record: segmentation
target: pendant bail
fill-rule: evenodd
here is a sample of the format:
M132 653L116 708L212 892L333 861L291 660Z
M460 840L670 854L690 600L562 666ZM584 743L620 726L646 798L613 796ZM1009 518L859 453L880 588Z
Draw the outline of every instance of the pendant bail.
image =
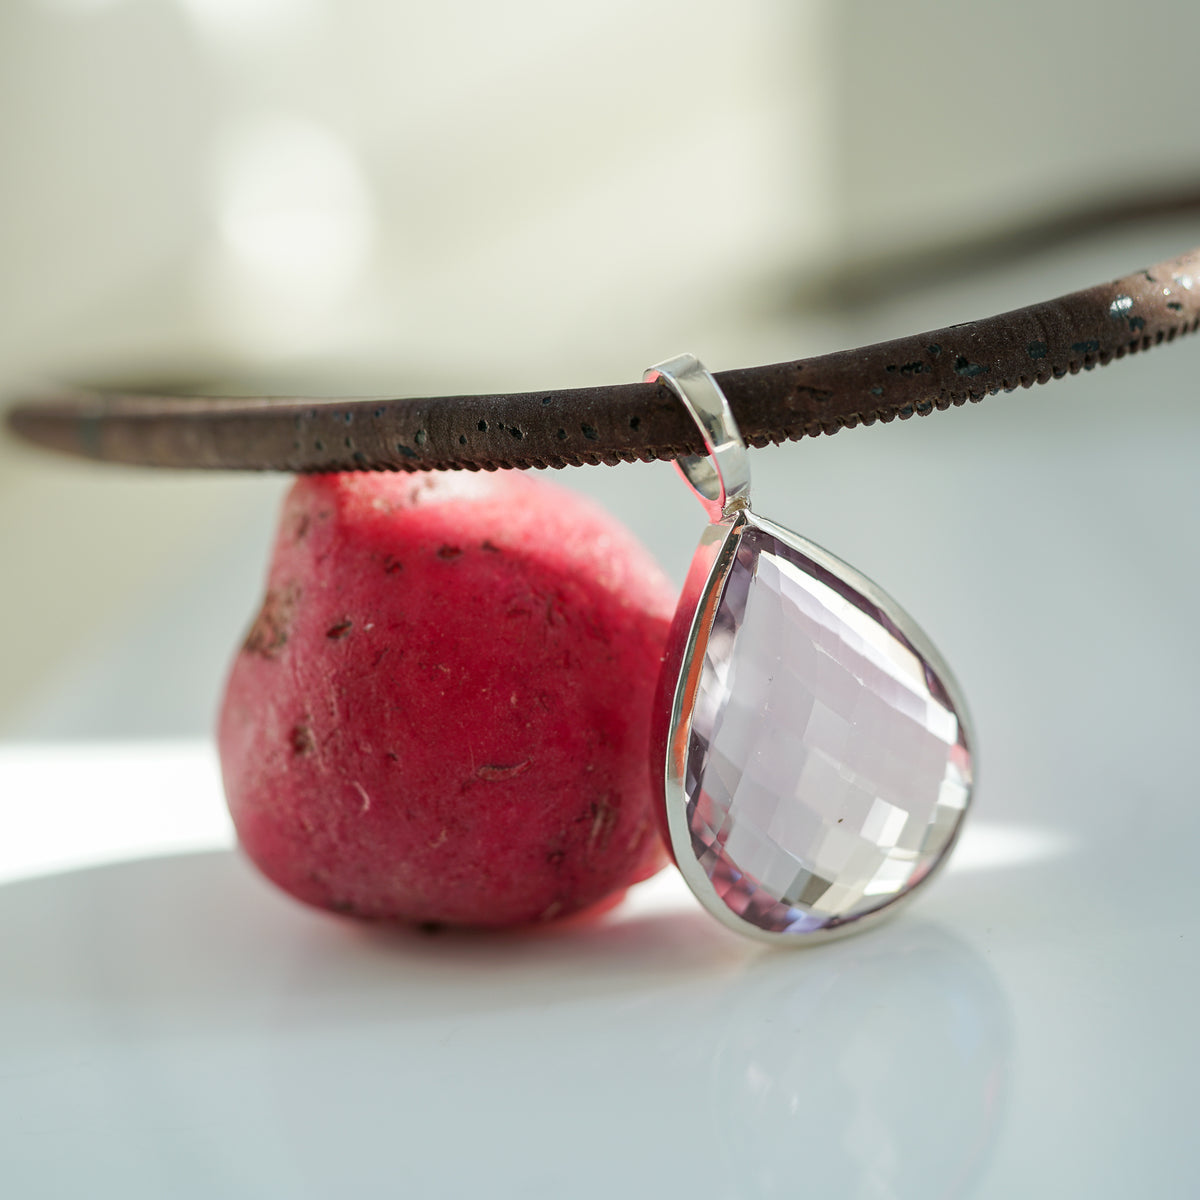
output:
M746 448L728 401L714 377L694 355L683 354L655 365L644 373L644 382L664 382L680 399L702 433L707 454L683 456L676 460L676 468L704 507L711 521L715 523L749 506L750 471Z

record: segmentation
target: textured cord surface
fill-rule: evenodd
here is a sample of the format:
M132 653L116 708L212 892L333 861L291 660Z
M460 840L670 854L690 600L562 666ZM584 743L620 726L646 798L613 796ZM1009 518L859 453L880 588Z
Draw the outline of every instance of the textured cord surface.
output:
M208 398L60 389L18 400L7 415L10 428L29 440L67 453L110 461L172 467L282 470L292 472L550 467L673 458L703 451L691 419L665 384L631 384L556 391L424 399ZM898 340L797 361L716 373L747 443L759 446L932 412L1101 365L1196 330L1200 323L1200 249L1121 279L1008 313Z

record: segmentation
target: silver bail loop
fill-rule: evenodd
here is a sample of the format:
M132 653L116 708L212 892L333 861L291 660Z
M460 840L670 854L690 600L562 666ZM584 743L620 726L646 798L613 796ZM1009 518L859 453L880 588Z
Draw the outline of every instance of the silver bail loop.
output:
M750 473L746 448L726 397L712 375L694 355L684 354L655 365L645 372L644 382L665 382L682 402L702 433L707 454L683 456L676 461L677 468L714 523L749 505Z

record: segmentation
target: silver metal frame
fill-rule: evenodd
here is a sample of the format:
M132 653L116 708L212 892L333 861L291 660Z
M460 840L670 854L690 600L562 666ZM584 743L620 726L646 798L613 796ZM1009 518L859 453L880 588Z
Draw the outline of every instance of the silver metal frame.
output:
M664 767L663 790L666 822L674 858L689 887L709 912L730 929L765 943L798 947L820 944L871 928L900 910L941 870L955 846L971 803L977 769L975 738L968 708L953 674L927 636L906 611L872 581L829 552L789 530L744 509L727 519L707 526L694 556L678 606L679 613L690 611L693 619L685 626L678 620L672 629L687 634L668 646L662 670L677 672L671 710ZM972 760L972 779L962 817L935 863L916 884L872 910L823 929L800 934L765 930L735 914L716 891L693 851L687 813L687 797L684 784L692 719L708 640L727 578L744 531L755 527L799 551L858 590L868 601L883 610L910 644L934 669L958 716Z
M955 846L972 799L978 764L974 733L967 705L953 674L927 636L905 610L872 581L835 556L792 531L754 514L749 507L749 472L746 452L729 406L715 381L693 357L684 355L651 369L646 378L663 378L681 398L703 432L711 457L706 470L698 458L681 461L678 469L710 515L712 523L704 530L681 594L663 664L664 680L676 676L666 737L663 788L666 826L676 864L694 894L714 917L733 931L769 944L799 947L819 944L873 927L906 905L942 868ZM865 599L885 613L918 654L933 668L954 708L971 755L972 777L961 817L939 857L919 881L875 909L822 929L800 934L765 930L734 913L720 896L694 854L688 821L685 783L691 727L709 636L742 536L750 528L759 529L801 553L857 590Z
M664 381L679 397L703 435L708 456L684 456L676 461L676 467L714 523L748 504L750 477L746 449L726 397L715 379L693 355L684 354L655 365L644 373L644 382Z

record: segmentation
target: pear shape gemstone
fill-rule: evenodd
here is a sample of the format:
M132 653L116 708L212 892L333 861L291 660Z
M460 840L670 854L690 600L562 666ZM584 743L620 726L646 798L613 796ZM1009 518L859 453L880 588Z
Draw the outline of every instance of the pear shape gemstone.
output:
M706 641L695 643L693 656L703 653L687 739L683 791L692 851L715 896L735 915L768 933L805 935L845 926L901 897L925 878L949 850L964 814L971 786L971 752L953 682L906 614L849 568L787 531L758 528L752 518L731 536L738 539Z

